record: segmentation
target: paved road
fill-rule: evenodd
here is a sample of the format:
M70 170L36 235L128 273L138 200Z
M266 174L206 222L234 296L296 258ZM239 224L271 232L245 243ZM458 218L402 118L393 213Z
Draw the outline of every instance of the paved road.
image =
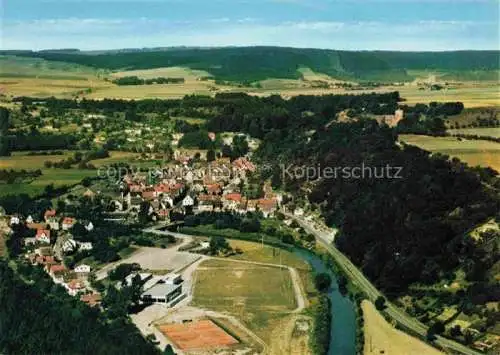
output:
M325 232L316 230L310 223L289 213L284 212L285 215L296 220L306 231L314 235L319 243L325 247L339 265L354 283L363 291L364 291L371 301L374 302L378 296L383 295L376 288L349 259L338 250L335 246L327 241L332 237ZM388 301L387 304L386 313L393 319L405 328L409 329L418 334L425 337L427 333L427 327L416 319L410 316L400 309ZM480 355L481 353L476 351L456 342L443 337L437 336L435 343L446 349L452 354L475 355Z

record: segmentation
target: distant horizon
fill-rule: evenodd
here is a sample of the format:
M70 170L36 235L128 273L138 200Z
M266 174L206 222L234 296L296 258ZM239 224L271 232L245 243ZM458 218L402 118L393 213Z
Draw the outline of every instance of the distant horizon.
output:
M0 48L14 50L33 50L67 48L78 48L83 51L96 50L114 50L130 48L172 47L185 46L189 47L268 46L365 51L381 50L390 51L417 51L500 50L499 23L500 19L498 0L255 0L215 0L208 2L204 0L5 0L2 7L0 34Z
M231 48L278 48L287 49L310 50L338 51L353 52L380 52L425 53L466 52L500 52L500 48L494 49L457 49L435 50L407 50L385 49L351 49L329 48L307 47L302 47L274 45L235 45L213 46L191 46L177 45L175 46L165 46L143 47L108 48L98 49L89 49L91 50L76 48L53 48L31 49L0 49L3 52L27 51L36 52L41 52L60 51L88 53L93 52L133 51L163 51L179 49L196 49L205 50Z

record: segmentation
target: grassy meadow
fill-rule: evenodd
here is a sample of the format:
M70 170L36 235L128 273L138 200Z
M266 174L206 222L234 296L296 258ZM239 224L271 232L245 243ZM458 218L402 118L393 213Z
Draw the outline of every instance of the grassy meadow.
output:
M434 153L440 153L448 155L451 157L456 157L465 162L471 166L475 166L490 167L500 172L500 144L494 142L482 140L474 140L458 139L454 137L436 137L420 135L408 135L399 135L399 140L405 143L416 146Z
M74 167L70 169L47 168L43 165L45 161L57 162L66 159L75 153L71 151L63 151L63 155L28 155L27 152L15 152L9 157L0 157L0 169L27 170L35 170L39 169L43 172L41 176L32 181L20 183L8 184L0 184L0 195L15 194L26 193L33 196L43 192L45 186L52 184L56 187L60 187L66 185L72 185L77 184L86 177L95 177L97 173L95 170L82 169L78 169ZM128 162L139 154L133 153L112 151L109 158L94 160L90 162L98 167L124 161Z

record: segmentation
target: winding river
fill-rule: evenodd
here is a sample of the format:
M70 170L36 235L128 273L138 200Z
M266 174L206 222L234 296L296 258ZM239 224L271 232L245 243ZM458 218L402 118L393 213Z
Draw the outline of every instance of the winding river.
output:
M355 355L356 335L356 323L355 306L348 296L344 296L339 292L336 276L333 271L329 269L321 259L316 255L305 250L295 249L294 253L307 261L311 266L314 273L320 273L324 272L329 274L332 279L332 285L328 295L330 299L331 303L332 322L331 327L329 355Z

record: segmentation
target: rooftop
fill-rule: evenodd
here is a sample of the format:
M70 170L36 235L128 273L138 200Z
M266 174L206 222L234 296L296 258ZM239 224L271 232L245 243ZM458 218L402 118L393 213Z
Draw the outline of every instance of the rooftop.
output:
M153 298L159 298L164 297L169 294L181 287L182 287L180 284L178 285L171 284L161 283L144 292L141 296L149 296Z

